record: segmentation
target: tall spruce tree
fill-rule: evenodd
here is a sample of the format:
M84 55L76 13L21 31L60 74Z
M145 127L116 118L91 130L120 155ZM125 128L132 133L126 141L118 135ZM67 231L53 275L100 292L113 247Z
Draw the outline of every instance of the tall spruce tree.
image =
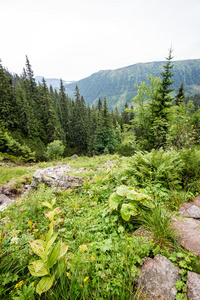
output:
M180 87L178 91L178 93L175 98L175 105L179 106L184 103L185 97L184 91L184 87L183 82L182 82Z
M173 59L172 54L172 47L169 51L169 55L166 59L167 63L163 66L164 70L161 74L162 79L159 87L157 91L156 97L153 102L152 100L151 107L153 119L154 120L152 126L151 130L152 130L154 142L153 143L155 148L165 147L166 143L166 138L168 130L169 124L169 116L170 110L169 110L172 105L172 101L173 99L170 93L174 90L170 87L173 83L172 78L174 74L172 72L173 64L171 64L171 60Z

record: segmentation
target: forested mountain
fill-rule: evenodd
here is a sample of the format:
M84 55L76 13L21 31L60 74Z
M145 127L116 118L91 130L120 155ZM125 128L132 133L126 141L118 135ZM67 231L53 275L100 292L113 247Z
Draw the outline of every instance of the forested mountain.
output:
M106 95L109 109L113 109L117 106L119 110L123 109L126 102L131 103L131 99L137 94L137 90L134 85L139 85L143 81L147 82L148 75L152 74L159 77L161 72L163 71L163 61L159 62L140 63L114 70L108 70L100 71L88 77L78 81L76 83L66 84L65 86L67 94L72 97L75 86L78 85L80 92L84 97L89 105L93 104L97 104L99 97L103 99ZM183 82L186 95L191 95L200 92L200 58L191 60L173 61L174 66L173 68L174 78L173 76L174 83L172 86L175 90L176 93L182 82Z
M109 104L113 109L109 111L108 103L106 97L100 98L90 105L90 99L83 96L77 84L73 88L72 98L68 96L63 81L59 80L59 89L54 89L51 84L49 88L44 78L37 84L28 57L26 57L26 65L21 76L11 74L0 64L0 152L22 156L25 160L46 159L47 151L50 144L53 150L58 141L66 156L76 153L89 155L118 152L123 155L132 155L137 149L148 150L163 147L189 147L194 144L199 144L200 138L200 93L186 98L186 91L198 91L199 69L200 60L190 61L171 63L171 51L166 63L141 64L114 71L102 71L102 77L104 81L104 88L112 90L113 96L119 91L120 87L125 89L125 85L127 78L130 98L136 95L130 106L125 101L128 94L118 95L119 99L116 104L123 107L121 114L115 106L115 101ZM96 87L100 87L102 83L98 81L99 73L87 78L96 81ZM148 68L155 73L158 77L145 75ZM138 69L134 76L130 74L133 67ZM134 90L134 84L138 84L137 90ZM88 90L88 92L92 91L92 84ZM85 82L86 78L78 83ZM184 82L188 82L185 88ZM121 75L117 77L118 71Z
M49 89L51 85L54 89L59 89L60 85L60 79L54 78L45 78L46 83ZM38 83L42 83L43 76L42 78L42 76L37 76L35 77L36 83L40 84ZM76 81L64 81L63 79L63 83L64 85L73 83Z

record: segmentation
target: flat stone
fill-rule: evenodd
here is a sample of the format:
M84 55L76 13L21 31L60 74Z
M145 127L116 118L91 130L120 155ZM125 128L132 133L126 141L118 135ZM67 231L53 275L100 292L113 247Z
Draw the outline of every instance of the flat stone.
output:
M181 279L179 272L179 268L173 265L170 260L165 257L161 255L156 255L154 259L148 258L143 259L144 264L141 268L141 272L140 277L136 278L136 282L143 295L145 295L146 299L156 300L154 299L170 300L175 299L177 292L175 285L176 281Z
M180 218L176 217L172 219L174 220L173 225L174 229L177 230L178 234L178 242L189 251L193 253L198 256L200 256L200 221L196 220L192 218Z
M200 300L200 275L197 274L193 272L188 271L187 274L187 281L186 283L188 288L187 295L188 299L196 300Z

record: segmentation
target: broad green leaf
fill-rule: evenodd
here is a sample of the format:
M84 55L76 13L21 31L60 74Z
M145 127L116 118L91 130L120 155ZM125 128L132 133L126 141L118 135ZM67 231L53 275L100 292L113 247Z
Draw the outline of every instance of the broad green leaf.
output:
M60 255L60 241L58 241L58 242L53 248L49 255L47 260L47 264L48 268L51 268L57 261Z
M56 264L55 272L54 275L55 273L55 278L57 279L63 274L67 267L67 260L64 256L64 258L59 259L57 266Z
M50 228L46 236L46 242L50 242L48 241L50 240L53 233L53 226L50 226Z
M116 193L118 194L116 195L122 196L126 196L126 195L128 192L130 188L126 186L122 185L122 186L117 187Z
M36 290L36 292L40 295L44 292L48 291L51 287L53 284L53 278L49 277L45 277L41 279L37 285Z
M143 204L143 205L149 208L153 208L152 209L156 206L152 203L152 201L144 199L140 202Z
M65 243L61 243L60 247L60 251L59 258L65 255L68 249L68 245Z
M149 197L149 196L142 193L139 193L133 189L134 190L129 190L127 194L127 198L131 200L138 201L140 201L144 199Z
M48 271L43 261L41 260L36 260L38 261L31 262L28 267L31 274L31 275L36 276L38 277L43 276L48 274Z
M122 218L126 221L128 221L129 220L131 216L135 216L139 213L138 212L136 208L133 204L129 203L127 204L123 204L120 211L121 213Z
M45 253L47 255L50 248L56 239L58 235L58 233L56 233L50 240L47 244L46 246Z
M53 206L53 204L54 206L56 202L56 198L54 198L51 202L52 208Z
M114 194L113 192L109 198L109 207L112 209L116 210L122 199L123 198L115 193L117 192L114 192Z
M29 242L32 249L35 254L36 254L43 259L45 259L45 251L46 243L42 240L33 240Z
M46 202L42 202L42 205L47 207L51 209L52 209L52 205L50 203Z

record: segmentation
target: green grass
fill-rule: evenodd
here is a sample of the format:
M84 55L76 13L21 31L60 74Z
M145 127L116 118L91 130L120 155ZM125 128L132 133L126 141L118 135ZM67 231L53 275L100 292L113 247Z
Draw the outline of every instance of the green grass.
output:
M36 169L52 165L69 163L73 169L85 168L82 174L86 176L86 180L83 186L76 189L71 189L55 193L52 188L47 188L43 185L25 197L20 199L6 210L0 213L1 226L0 237L0 296L1 300L14 299L27 299L31 300L38 299L74 299L96 300L109 299L115 300L128 299L139 299L140 291L135 284L135 278L139 273L138 267L143 264L142 259L147 256L153 257L159 253L172 258L174 263L178 263L178 256L173 256L174 250L182 252L176 243L176 237L171 228L170 218L165 208L167 202L170 208L175 209L180 203L180 198L184 193L179 195L179 191L173 192L163 190L162 185L155 187L161 192L156 194L148 173L145 179L146 187L154 201L160 203L152 210L141 211L139 218L133 218L127 222L122 219L118 211L110 211L108 201L111 194L116 190L116 186L123 180L131 181L131 177L123 179L121 173L123 160L117 156L105 155L97 157L80 157L76 159L66 158L58 161L39 163L27 170L26 167L1 168L1 185L13 178L15 181L22 180L25 175L31 175ZM45 202L51 202L56 196L56 206L61 207L63 221L53 229L58 233L57 241L66 242L69 247L66 255L67 261L67 267L63 274L47 292L43 293L40 298L34 289L41 278L31 275L27 267L30 262L38 259L29 246L30 239L42 239L47 235L49 223L45 214L49 209L41 204ZM190 267L196 271L199 261L187 261L186 269ZM107 160L113 161L113 167L108 169ZM146 229L137 230L142 224ZM126 171L128 159L123 165ZM166 200L168 193L172 197ZM137 188L137 180L133 187ZM90 168L94 171L89 173ZM13 243L13 238L17 243Z
M27 169L27 168L23 166L11 167L1 166L0 169L0 184L4 184L12 180L15 181L19 180L23 175L29 175L29 176L34 172L31 169Z

